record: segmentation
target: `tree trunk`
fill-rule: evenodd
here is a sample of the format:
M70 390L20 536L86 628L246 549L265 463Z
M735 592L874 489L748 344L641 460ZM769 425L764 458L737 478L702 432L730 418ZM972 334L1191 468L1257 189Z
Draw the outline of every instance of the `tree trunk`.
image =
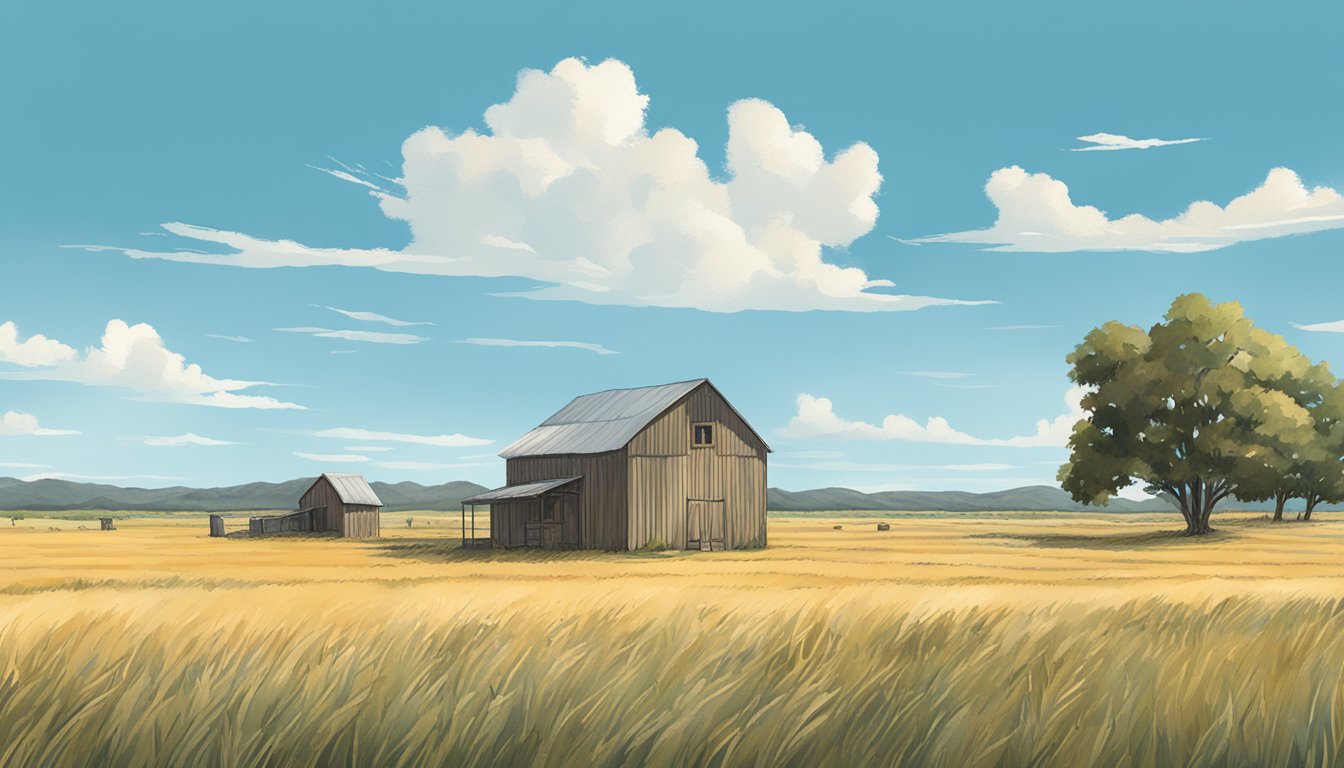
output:
M1310 521L1312 513L1316 504L1318 503L1318 499L1308 497L1305 510L1301 519L1304 521Z
M1288 497L1286 493L1281 493L1276 496L1275 502L1276 502L1273 516L1273 520L1277 522L1283 521L1284 508Z
M1187 525L1185 535L1190 536L1205 535L1211 533L1212 529L1209 523L1210 518L1217 501L1214 491L1201 481L1195 481L1191 486L1181 510Z

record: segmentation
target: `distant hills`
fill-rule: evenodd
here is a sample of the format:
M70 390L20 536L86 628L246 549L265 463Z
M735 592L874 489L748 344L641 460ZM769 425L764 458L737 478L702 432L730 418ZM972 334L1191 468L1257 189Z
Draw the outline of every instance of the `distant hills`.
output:
M56 479L25 481L12 478L0 478L0 510L60 511L80 509L154 511L191 511L206 512L284 510L293 509L302 493L313 483L315 478L301 478L278 483L255 483L226 487L201 489L178 487L156 489L126 488L110 485L74 482ZM457 481L439 485L427 486L412 482L389 483L375 482L370 484L389 510L457 510L461 499L487 489L475 483Z
M771 511L786 512L823 511L914 511L975 512L1000 511L1078 511L1132 513L1175 513L1177 509L1174 504L1161 498L1138 501L1116 498L1104 507L1077 504L1059 487L1037 485L984 493L953 491L926 492L918 491L898 491L866 493L846 488L827 488L793 492L772 488L768 492L768 506ZM1247 502L1231 499L1220 504L1219 509L1234 509L1248 511L1271 511L1274 505L1269 502ZM1293 514L1302 509L1302 500L1293 500L1286 509ZM1321 505L1316 508L1320 511L1341 511L1344 505Z
M1175 507L1160 498L1143 501L1114 499L1105 507L1086 506L1076 503L1061 488L1039 485L985 493L954 491L894 491L866 493L851 489L835 487L793 492L774 488L769 489L767 503L770 511L937 511L960 512L998 511L1097 511L1120 512L1173 512Z
M292 509L315 478L302 478L276 483L258 483L206 489L179 487L148 489L50 479L29 481L0 477L0 510L62 511L66 510L238 512ZM771 512L854 511L969 512L1008 511L1041 511L1174 512L1173 506L1160 498L1143 501L1116 499L1104 508L1078 504L1058 487L1038 485L984 493L956 491L894 491L870 493L838 487L796 491L769 488L767 500ZM487 489L467 480L428 486L408 481L396 483L371 482L388 511L417 510L456 511L461 499ZM1272 508L1266 504L1235 503L1236 508L1254 510ZM1338 509L1337 505L1321 507L1323 511Z

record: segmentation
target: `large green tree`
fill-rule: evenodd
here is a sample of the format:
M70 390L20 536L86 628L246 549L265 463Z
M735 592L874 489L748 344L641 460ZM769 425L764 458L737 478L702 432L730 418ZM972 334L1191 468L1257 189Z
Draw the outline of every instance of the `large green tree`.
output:
M1214 305L1199 293L1177 297L1162 321L1148 330L1112 322L1091 331L1068 357L1071 379L1090 389L1081 402L1087 416L1076 424L1069 443L1071 456L1058 475L1064 489L1080 502L1103 504L1122 489L1138 481L1169 496L1179 508L1191 536L1210 532L1210 518L1217 504L1237 493L1242 482L1252 494L1263 490L1265 476L1250 470L1279 471L1281 454L1309 442L1313 423L1309 409L1324 375L1282 338L1256 328L1235 301Z
M1344 432L1344 388L1336 385L1326 391L1321 403L1312 410L1314 438L1300 460L1296 479L1299 495L1306 503L1303 519L1309 521L1317 505L1321 503L1337 503L1344 502Z
M1268 400L1260 404L1266 409L1255 415L1259 423L1250 440L1254 445L1237 468L1237 497L1244 501L1274 501L1274 521L1282 521L1286 501L1295 498L1309 499L1310 507L1344 493L1344 473L1335 471L1339 482L1328 482L1332 466L1344 450L1343 430L1339 426L1344 417L1344 398L1339 385L1325 364L1312 364L1280 337L1266 334L1268 341L1253 351L1257 363L1249 372L1266 371L1265 384L1292 402ZM1268 373L1279 373L1277 378Z

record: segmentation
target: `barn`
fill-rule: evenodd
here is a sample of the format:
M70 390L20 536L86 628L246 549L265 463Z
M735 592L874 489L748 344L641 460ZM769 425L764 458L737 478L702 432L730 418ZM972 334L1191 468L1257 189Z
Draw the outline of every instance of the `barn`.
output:
M347 538L370 538L380 536L380 510L382 502L363 476L357 474L323 473L300 498L298 514L306 513L311 516L311 530L319 532L336 532Z
M464 499L464 529L467 506L490 505L489 542L462 535L465 543L517 547L631 550L654 546L701 550L735 549L766 546L767 444L707 378L664 385L607 391L580 396L498 454L506 460L506 486Z

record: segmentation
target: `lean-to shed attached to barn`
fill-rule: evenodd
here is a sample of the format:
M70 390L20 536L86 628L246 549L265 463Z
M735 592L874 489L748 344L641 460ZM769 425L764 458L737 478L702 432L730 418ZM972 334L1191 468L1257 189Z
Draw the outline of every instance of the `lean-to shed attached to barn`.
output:
M505 449L507 486L464 499L464 505L490 505L490 541L498 546L629 550L658 545L681 549L717 550L765 546L768 444L707 379L665 385L606 391L579 397Z

